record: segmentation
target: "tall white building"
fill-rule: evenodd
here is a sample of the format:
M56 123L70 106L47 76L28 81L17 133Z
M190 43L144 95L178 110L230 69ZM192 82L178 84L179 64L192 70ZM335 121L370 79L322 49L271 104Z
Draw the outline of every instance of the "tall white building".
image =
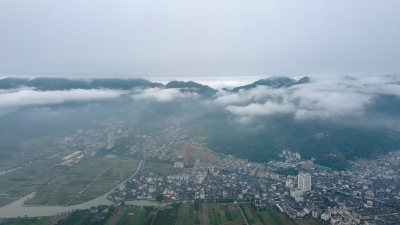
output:
M298 188L302 190L304 192L306 192L311 190L311 175L308 173L299 173L298 176Z
M107 133L107 144L106 148L109 149L113 148L114 144L114 135L113 131L109 130Z

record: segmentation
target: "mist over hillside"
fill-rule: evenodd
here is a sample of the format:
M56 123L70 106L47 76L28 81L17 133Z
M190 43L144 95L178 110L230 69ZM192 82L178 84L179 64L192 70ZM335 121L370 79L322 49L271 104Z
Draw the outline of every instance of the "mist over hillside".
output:
M0 80L0 154L7 157L18 157L21 143L35 137L54 136L74 131L86 126L91 126L92 122L115 116L130 125L152 128L161 127L167 118L174 118L182 121L191 132L206 137L209 147L216 151L235 155L255 161L267 161L276 157L283 147L300 152L304 158L316 158L318 163L340 169L346 167L348 161L360 157L371 157L386 152L400 149L400 91L399 78L395 76L361 76L307 77L296 79L285 77L268 77L243 86L218 89L196 82L172 81L166 84L140 79L77 79L55 78L5 78Z

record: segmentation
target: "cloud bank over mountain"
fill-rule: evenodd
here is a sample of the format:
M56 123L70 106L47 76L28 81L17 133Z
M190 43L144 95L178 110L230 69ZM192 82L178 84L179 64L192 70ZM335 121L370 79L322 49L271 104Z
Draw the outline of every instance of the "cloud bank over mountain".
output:
M177 100L184 101L196 101L209 104L220 109L228 112L240 121L249 121L261 116L288 115L299 121L318 119L335 120L364 117L373 110L384 115L387 110L396 113L400 113L400 76L316 76L311 78L307 77L294 79L286 77L271 77L259 80L249 84L229 89L214 89L209 86L190 81L186 82L180 81L172 81L166 84L152 82L142 79L104 79L82 80L72 80L57 78L38 78L30 79L8 78L0 80L0 108L53 104L68 102L85 102L117 99L123 96L130 96L130 101L142 100L160 102L169 102ZM226 82L235 83L233 78ZM212 86L212 81L208 80L208 84ZM215 81L221 83L220 77Z
M199 96L197 93L183 92L178 89L168 89L154 88L151 88L147 89L142 89L135 91L136 93L132 95L132 98L138 100L154 100L160 102L164 102L185 98L198 98Z
M42 129L45 134L74 127L74 131L93 122L110 118L115 118L122 123L131 123L137 129L144 127L157 130L168 120L176 121L191 132L205 137L209 148L227 154L233 154L255 161L266 161L276 156L284 146L297 150L306 158L315 157L321 164L334 168L344 168L347 160L356 157L371 157L376 154L399 149L400 143L400 77L392 76L314 76L310 77L270 77L221 89L214 89L211 80L206 85L192 81L174 81L159 83L141 79L98 79L74 80L61 78L0 79L0 129L10 137L18 137L25 128L25 135L38 135L37 130ZM3 135L0 142L9 140ZM315 138L318 134L323 134L323 138Z
M314 119L327 119L359 116L364 113L368 105L374 103L377 97L384 95L389 95L400 96L400 91L399 78L391 76L383 76L351 77L341 76L343 77L318 78L312 79L309 83L291 86L286 88L276 88L265 86L260 86L247 90L242 89L237 92L220 92L218 97L215 100L216 103L224 105L228 111L239 117L250 117L277 114L292 114L297 120Z
M0 91L0 107L18 107L30 105L40 105L55 104L74 101L77 102L85 102L97 100L113 99L117 98L125 92L118 90L111 90L99 89L85 90L81 89L65 90L45 91L41 91L29 89L20 89L16 90Z

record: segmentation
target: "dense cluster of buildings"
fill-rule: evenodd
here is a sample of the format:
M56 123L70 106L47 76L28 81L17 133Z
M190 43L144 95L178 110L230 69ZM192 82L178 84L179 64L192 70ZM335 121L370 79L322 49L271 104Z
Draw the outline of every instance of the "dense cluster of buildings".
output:
M193 199L220 199L251 202L257 207L261 208L273 203L291 218L298 219L309 217L315 217L333 224L398 224L400 205L400 153L392 152L375 159L353 161L351 167L344 171L335 171L323 166L314 164L313 159L304 161L299 153L284 149L280 155L281 159L263 163L256 163L243 159L239 159L229 155L214 160L215 155L211 152L204 152L194 157L192 146L205 146L204 139L200 137L191 137L189 130L179 126L179 122L172 121L170 126L152 135L144 134L132 128L124 127L122 122L114 121L101 123L102 129L79 130L74 134L57 141L58 146L68 148L75 147L74 151L63 157L63 164L72 165L84 157L94 156L100 149L112 149L115 145L115 139L126 137L133 138L136 142L128 147L131 153L146 160L153 159L164 160L182 171L177 174L164 175L149 173L142 171L111 194L110 199L117 201L122 201L140 199L152 200L175 201ZM171 154L176 146L185 143L181 155Z
M185 158L181 165L179 159L172 158L168 160L178 160L174 163L182 166L182 173L163 176L156 174L141 173L115 191L110 197L116 201L139 199L173 201L192 199L206 199L244 201L252 202L256 207L264 207L268 204L274 204L291 218L298 219L309 217L315 217L334 224L395 224L399 221L400 189L398 185L400 153L393 152L376 160L357 160L347 171L333 171L326 167L313 164L311 160L302 160L300 154L286 150L281 154L282 160L259 163L250 162L244 159L239 159L229 155L215 162L205 164L203 157L201 159L190 157L190 145L186 145L183 150ZM299 173L291 175L284 173L285 169L296 169Z
M136 131L132 128L127 126L123 121L113 118L107 121L99 121L94 124L93 128L87 129L79 129L74 133L70 135L55 140L53 144L54 144L60 149L66 149L75 151L80 151L80 159L87 157L91 157L96 155L100 151L104 149L111 150L115 145L115 137L118 136L119 138L130 137ZM80 161L75 158L74 162L64 163L66 165L72 166Z

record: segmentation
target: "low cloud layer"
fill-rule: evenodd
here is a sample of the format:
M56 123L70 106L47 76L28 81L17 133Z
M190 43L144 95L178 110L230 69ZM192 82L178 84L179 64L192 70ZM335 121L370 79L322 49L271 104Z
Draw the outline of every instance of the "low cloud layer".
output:
M247 118L257 116L279 114L292 114L297 120L314 119L325 119L360 116L364 113L367 105L373 102L374 98L379 95L393 95L400 96L400 92L399 77L387 76L364 76L355 77L337 76L333 77L319 77L313 78L311 83L292 86L293 87L276 89L263 86L259 86L249 90L242 90L237 93L221 92L215 102L224 105L228 111L242 118Z
M400 98L400 76L317 76L312 78L310 83L294 85L290 87L272 88L265 86L258 86L248 90L242 89L236 93L220 90L215 99L201 98L201 93L192 92L188 89L144 88L138 88L127 91L104 89L92 89L86 90L80 89L49 91L42 91L31 89L0 90L0 109L14 108L29 105L36 105L55 104L74 101L88 101L118 98L122 95L129 95L135 100L166 102L185 99L194 100L209 104L211 101L213 106L221 107L234 115L241 121L247 121L258 116L268 116L282 114L289 115L298 120L352 118L365 115L369 105L379 101L378 97L382 95L392 95ZM235 79L225 81L234 83Z
M146 89L141 89L136 92L132 97L133 99L140 100L152 100L160 102L164 102L171 101L176 99L189 98L197 98L198 94L197 93L189 92L183 92L178 89L171 89L153 88L150 88Z
M124 93L123 91L115 90L93 89L89 90L77 89L70 90L44 91L40 91L29 89L19 89L21 90L4 91L0 92L0 108L15 107L19 107L29 105L35 105L54 104L66 102L77 101L87 101L107 99L117 98Z

